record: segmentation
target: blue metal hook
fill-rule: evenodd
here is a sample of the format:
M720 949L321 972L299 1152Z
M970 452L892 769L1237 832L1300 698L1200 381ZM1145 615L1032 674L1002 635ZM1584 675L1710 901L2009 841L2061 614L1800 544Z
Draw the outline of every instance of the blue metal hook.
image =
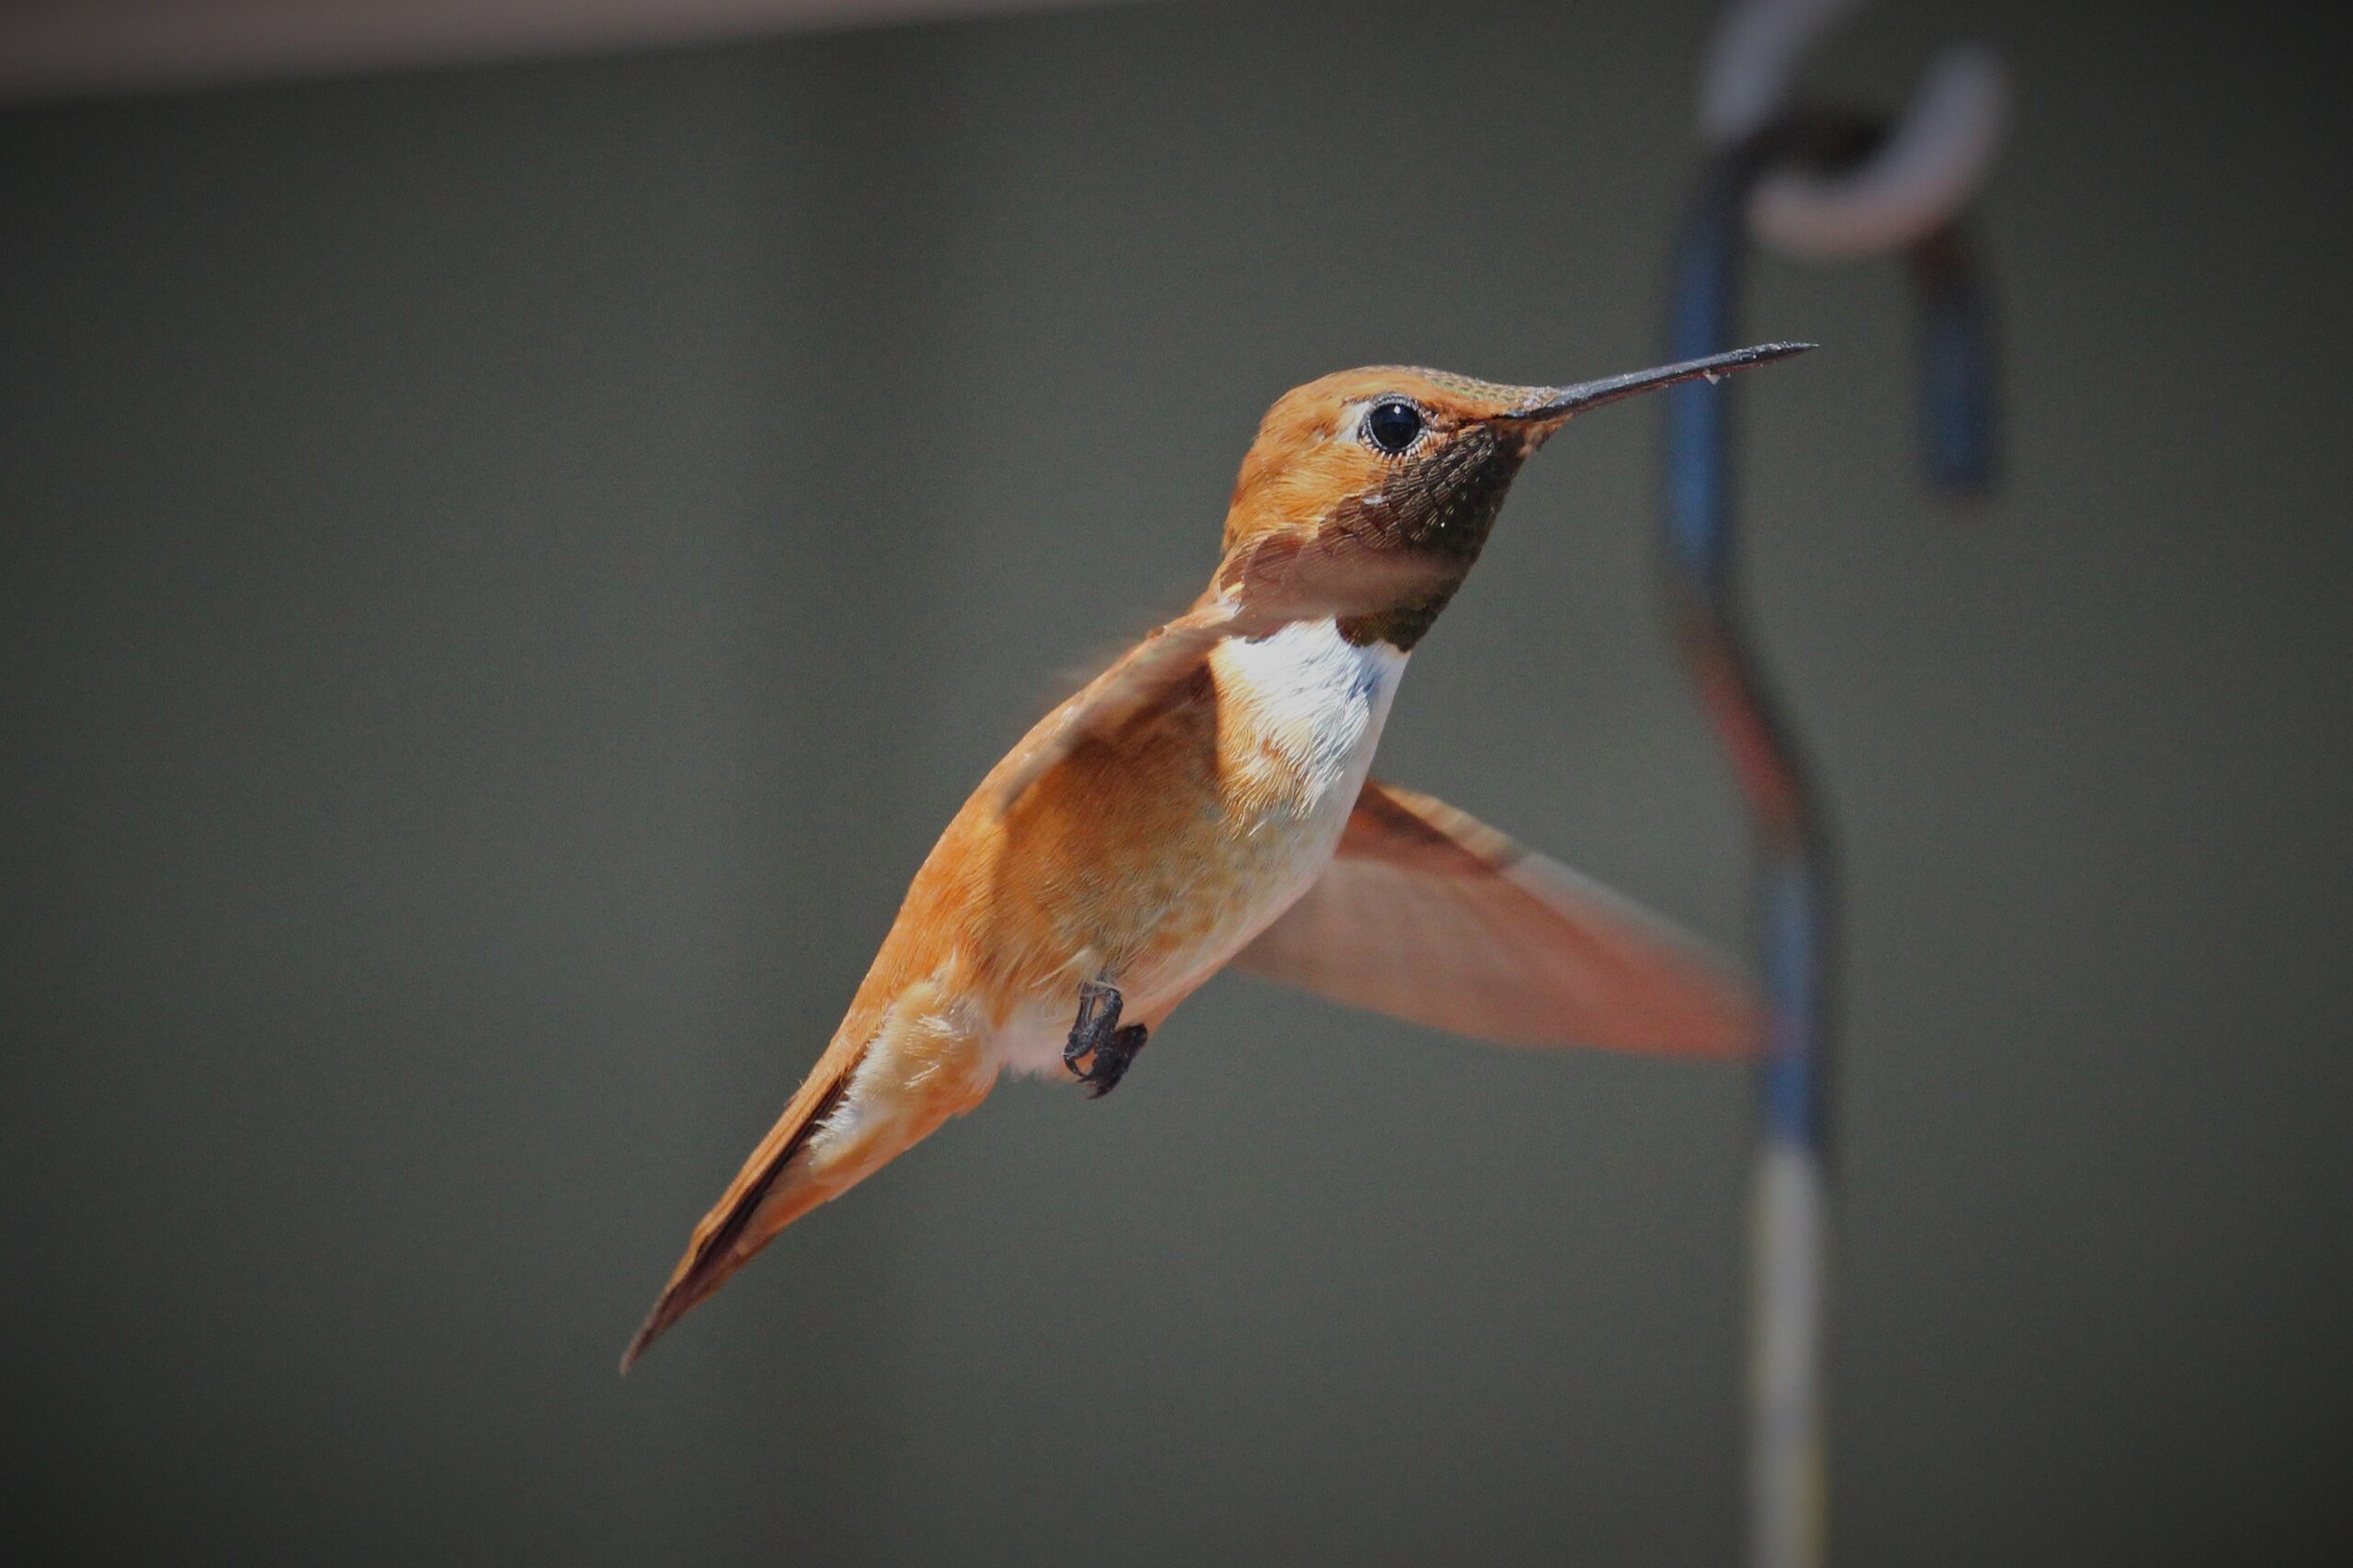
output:
M1751 1561L1763 1568L1806 1568L1822 1561L1827 1543L1823 1430L1823 1324L1832 1143L1828 1110L1836 1068L1830 1006L1836 892L1830 835L1802 754L1749 647L1736 563L1729 388L1696 383L1666 392L1665 520L1678 647L1746 801L1758 856L1762 964L1770 1021L1757 1083L1760 1124L1755 1199L1750 1446ZM1762 177L1792 165L1836 171L1867 157L1885 131L1856 118L1805 114L1778 120L1718 155L1701 180L1676 252L1667 357L1695 358L1732 346L1748 239L1750 199ZM1967 494L1981 492L1993 476L1994 357L1986 296L1954 220L1913 243L1907 252L1921 307L1920 387L1929 477L1938 489Z

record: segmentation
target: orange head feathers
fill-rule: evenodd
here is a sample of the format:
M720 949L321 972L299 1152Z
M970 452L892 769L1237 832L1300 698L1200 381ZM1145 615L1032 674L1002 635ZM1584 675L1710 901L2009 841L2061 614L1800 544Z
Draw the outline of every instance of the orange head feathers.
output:
M1268 412L1241 468L1226 520L1221 584L1237 582L1253 556L1281 540L1286 552L1309 547L1347 576L1367 578L1353 603L1339 603L1343 631L1353 642L1381 641L1410 650L1450 599L1483 546L1519 466L1571 416L1607 402L1801 352L1810 345L1774 344L1601 381L1562 387L1501 385L1421 368L1373 367L1331 374L1283 394Z

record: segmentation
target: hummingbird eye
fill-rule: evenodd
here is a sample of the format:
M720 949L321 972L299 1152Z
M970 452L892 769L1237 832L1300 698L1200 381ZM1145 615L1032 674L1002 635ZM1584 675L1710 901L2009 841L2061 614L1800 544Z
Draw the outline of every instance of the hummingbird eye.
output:
M1425 422L1421 411L1409 402L1392 398L1377 403L1364 415L1361 427L1365 437L1378 451L1389 456L1399 456L1410 448L1422 433Z

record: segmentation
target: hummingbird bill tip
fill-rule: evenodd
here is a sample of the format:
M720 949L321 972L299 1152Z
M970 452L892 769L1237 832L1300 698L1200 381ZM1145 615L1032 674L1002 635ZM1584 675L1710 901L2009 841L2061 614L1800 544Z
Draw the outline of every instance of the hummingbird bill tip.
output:
M1549 427L1595 407L1691 381L1704 380L1712 385L1733 372L1813 350L1817 344L1791 340L1763 344L1586 382L1550 390L1534 404L1514 411L1509 417L1544 422Z

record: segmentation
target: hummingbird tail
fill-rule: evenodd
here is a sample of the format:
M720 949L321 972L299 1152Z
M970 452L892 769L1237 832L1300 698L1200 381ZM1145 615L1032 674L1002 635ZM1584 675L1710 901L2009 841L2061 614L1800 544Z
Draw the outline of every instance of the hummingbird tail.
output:
M949 1116L968 1110L985 1096L995 1074L979 1042L949 1026L929 982L903 992L871 1031L846 1025L716 1205L704 1216L665 1287L620 1359L624 1374L653 1341L710 1295L780 1231L811 1210L841 1193L934 1130Z
M807 1088L754 1152L725 1194L698 1225L689 1244L649 1314L631 1339L620 1363L624 1375L652 1342L711 1293L756 1250L764 1237L744 1244L756 1213L777 1190L789 1165L839 1103L849 1081L846 1072L828 1083L804 1114L794 1115Z

